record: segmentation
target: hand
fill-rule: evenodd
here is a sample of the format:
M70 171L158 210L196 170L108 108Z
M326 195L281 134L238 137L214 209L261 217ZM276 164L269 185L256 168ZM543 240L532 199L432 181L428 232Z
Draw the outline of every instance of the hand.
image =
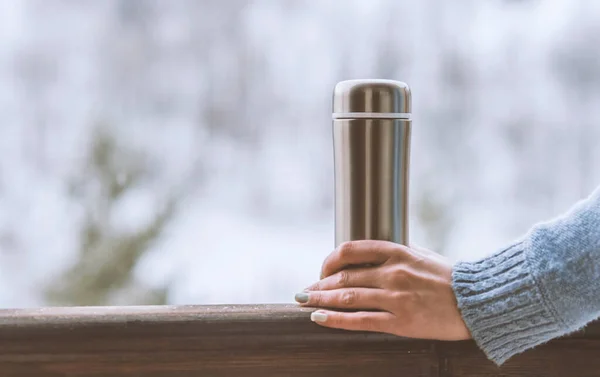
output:
M382 241L365 240L344 243L329 255L323 264L320 281L310 286L302 293L296 294L296 300L304 306L334 309L344 309L345 312L330 310L317 310L311 314L311 319L322 326L350 330L382 332L413 338L448 340L462 340L472 338L461 317L451 285L452 266L445 258L429 250Z

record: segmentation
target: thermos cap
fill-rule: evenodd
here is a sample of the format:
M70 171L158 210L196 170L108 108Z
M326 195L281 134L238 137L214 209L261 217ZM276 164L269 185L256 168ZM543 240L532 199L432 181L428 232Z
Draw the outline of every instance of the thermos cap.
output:
M333 118L338 119L367 118L388 118L409 119L411 111L411 96L410 89L406 83L392 80L374 79L365 79L361 80L350 80L339 82L335 87L333 95Z

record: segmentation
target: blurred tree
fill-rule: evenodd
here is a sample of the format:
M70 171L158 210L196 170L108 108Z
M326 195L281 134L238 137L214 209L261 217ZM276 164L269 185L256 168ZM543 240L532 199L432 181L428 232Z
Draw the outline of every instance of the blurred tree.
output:
M142 228L130 233L124 233L110 227L110 214L121 198L142 181L147 173L139 156L120 146L104 127L100 126L94 136L86 172L80 179L84 184L74 184L72 191L80 197L85 210L85 220L80 231L80 245L77 261L61 275L46 291L47 300L50 304L65 305L109 305L120 298L128 304L165 304L167 300L167 287L156 289L145 287L133 277L133 271L137 263L152 243L158 237L173 214L175 201L170 198L156 213L154 219Z
M419 191L415 192L412 208L421 229L423 230L425 242L424 246L441 254L448 254L448 243L455 220L452 215L453 201L443 197L443 193L436 189L436 186L430 183L428 179L424 179L428 182L421 182Z
M593 173L594 152L598 150L598 130L597 120L589 116L598 107L597 103L600 96L600 51L596 48L590 48L590 46L598 46L600 42L600 28L595 18L588 16L594 12L588 8L589 4L577 3L580 21L572 26L567 34L556 44L551 57L551 69L566 92L574 99L570 117L575 124L569 131L575 141L574 143L576 159L576 166L573 166L573 170L578 172L577 183L578 195L581 197L586 195L599 183L593 180L598 177Z

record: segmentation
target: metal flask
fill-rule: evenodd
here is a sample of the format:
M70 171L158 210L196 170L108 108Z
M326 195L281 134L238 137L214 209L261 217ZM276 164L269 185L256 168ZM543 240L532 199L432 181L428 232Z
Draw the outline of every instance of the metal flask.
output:
M346 241L367 239L382 240L408 245L408 205L411 117L411 96L409 86L402 82L387 80L351 80L339 82L335 87L333 97L333 126L335 185L335 247Z

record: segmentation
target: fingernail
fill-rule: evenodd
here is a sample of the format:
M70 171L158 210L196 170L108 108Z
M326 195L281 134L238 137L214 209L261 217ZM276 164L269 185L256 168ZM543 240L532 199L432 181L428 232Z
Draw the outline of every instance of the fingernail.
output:
M310 317L313 322L325 322L327 319L327 314L320 312L312 312Z
M307 303L309 300L309 295L306 293L297 293L295 296L295 300L299 303Z

